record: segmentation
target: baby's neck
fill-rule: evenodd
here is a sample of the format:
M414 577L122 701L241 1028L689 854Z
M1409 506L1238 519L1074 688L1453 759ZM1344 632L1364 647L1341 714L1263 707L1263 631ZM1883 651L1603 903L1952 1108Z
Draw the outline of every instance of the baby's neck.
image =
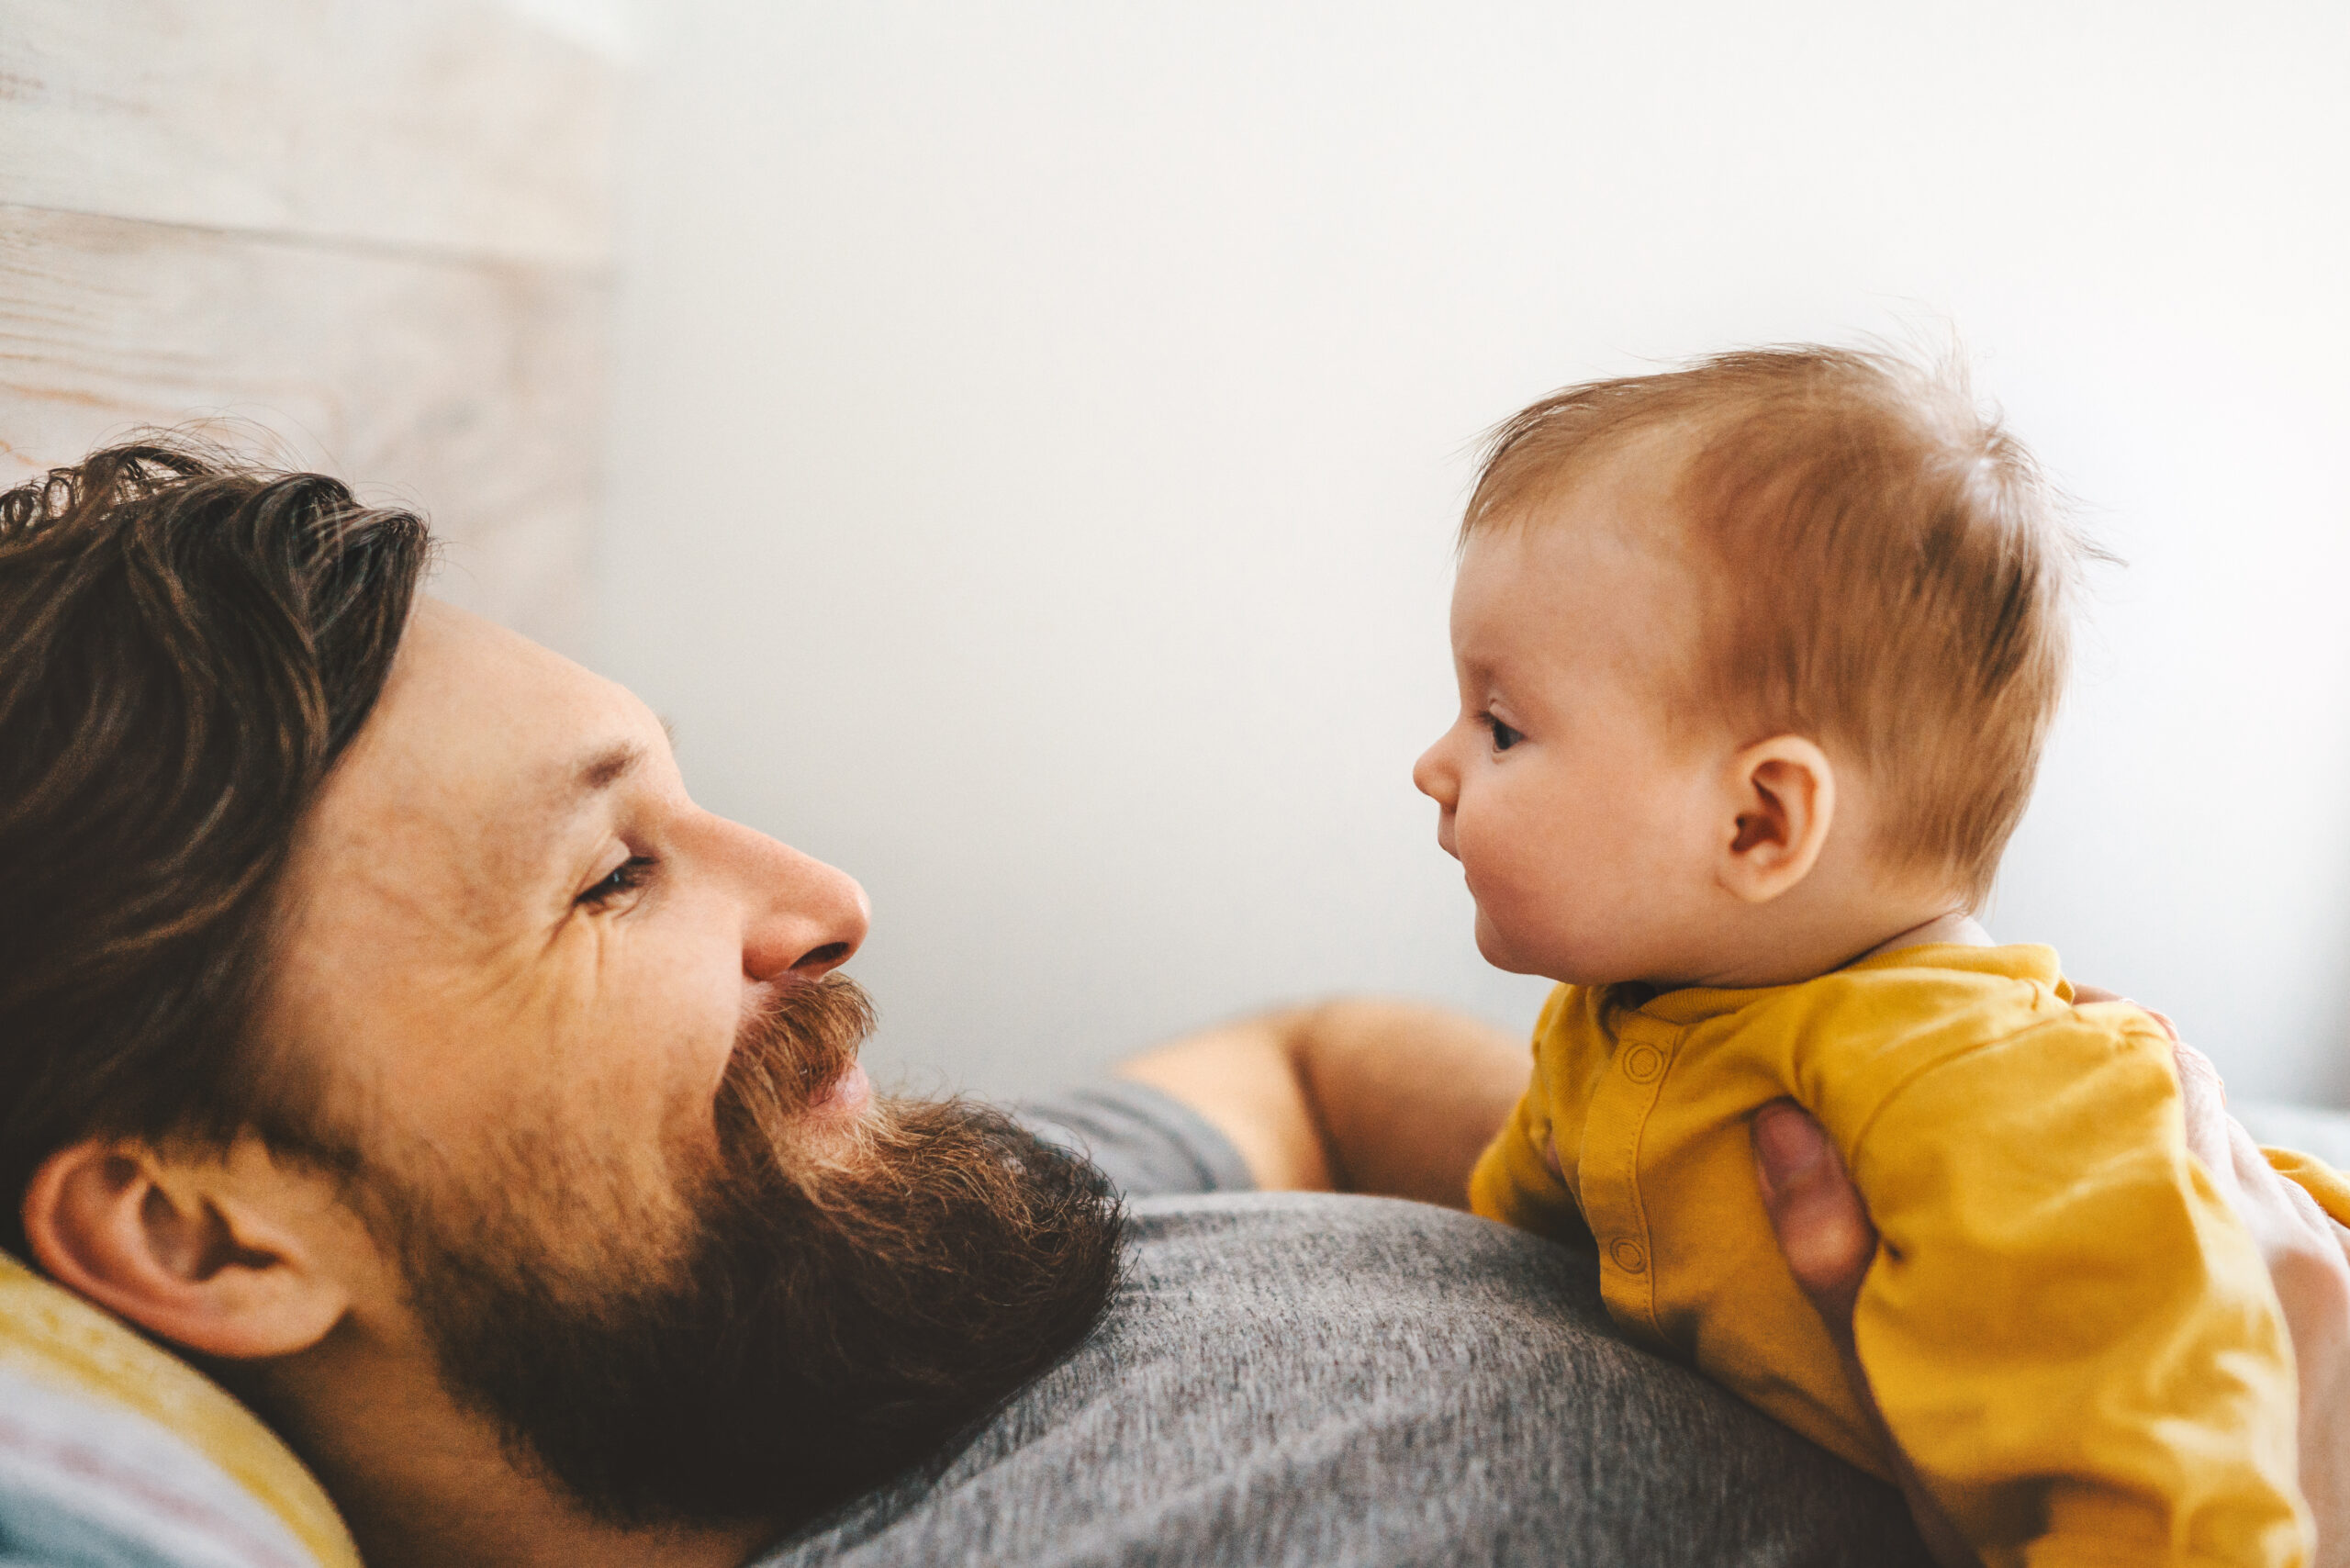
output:
M1860 955L1859 958L1872 958L1912 946L1941 944L1986 947L1996 945L1990 935L1970 913L1955 910L1899 932Z
M1993 946L1995 941L1964 907L1953 907L1955 901L1929 898L1886 902L1811 900L1773 910L1768 923L1759 920L1708 948L1705 958L1677 971L1639 978L1660 990L1702 987L1746 989L1799 983L1875 956L1921 945Z

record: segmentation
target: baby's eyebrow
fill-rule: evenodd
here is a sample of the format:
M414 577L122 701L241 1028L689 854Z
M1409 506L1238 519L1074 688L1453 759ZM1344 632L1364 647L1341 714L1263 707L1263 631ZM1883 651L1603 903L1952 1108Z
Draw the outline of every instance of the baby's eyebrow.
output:
M1457 662L1461 673L1476 680L1485 680L1493 678L1496 668L1496 661L1486 653L1477 650L1468 650L1458 655Z

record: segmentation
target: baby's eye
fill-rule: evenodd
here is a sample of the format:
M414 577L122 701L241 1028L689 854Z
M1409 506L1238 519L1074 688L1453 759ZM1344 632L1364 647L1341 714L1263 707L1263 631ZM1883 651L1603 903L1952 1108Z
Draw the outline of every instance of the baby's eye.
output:
M1483 721L1490 732L1494 747L1497 751L1507 751L1522 738L1520 733L1491 714L1483 715Z
M656 861L651 857L632 856L617 866L612 871L582 892L576 902L581 906L592 909L603 908L617 899L644 886Z

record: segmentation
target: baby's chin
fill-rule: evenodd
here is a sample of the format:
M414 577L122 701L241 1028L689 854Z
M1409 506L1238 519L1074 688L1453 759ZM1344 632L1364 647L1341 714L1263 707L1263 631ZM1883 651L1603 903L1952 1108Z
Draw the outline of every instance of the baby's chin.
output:
M1521 943L1515 940L1481 908L1475 921L1475 941L1481 955L1488 964L1505 972L1540 976L1554 980L1568 978L1553 971L1558 966L1545 962L1542 957L1528 953Z
M1505 972L1535 976L1567 984L1592 986L1648 980L1635 956L1622 952L1584 950L1554 943L1533 943L1518 938L1480 907L1475 923L1475 937L1480 953L1490 965Z

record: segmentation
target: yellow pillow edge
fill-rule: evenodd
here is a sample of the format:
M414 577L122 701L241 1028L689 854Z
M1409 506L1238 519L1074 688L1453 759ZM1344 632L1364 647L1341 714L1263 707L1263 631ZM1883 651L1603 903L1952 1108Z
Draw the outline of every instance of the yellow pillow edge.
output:
M146 1417L198 1450L280 1520L323 1568L362 1568L355 1544L324 1489L281 1439L231 1394L191 1366L144 1338L115 1318L5 1255L0 1255L0 1364L38 1382Z

